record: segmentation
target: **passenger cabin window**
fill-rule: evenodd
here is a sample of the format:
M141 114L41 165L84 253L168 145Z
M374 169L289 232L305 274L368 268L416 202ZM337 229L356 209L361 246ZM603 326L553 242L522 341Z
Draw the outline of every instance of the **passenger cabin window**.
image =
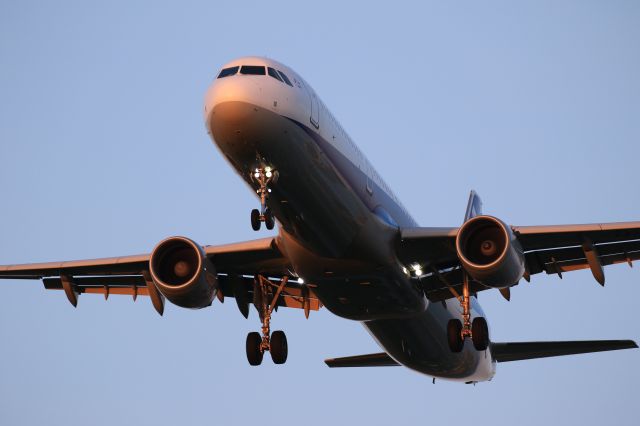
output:
M288 78L282 71L278 70L279 75L281 76L283 81L288 85L292 87L293 87L292 83L291 82Z
M234 75L238 72L239 68L239 66L234 66L236 67L231 67L223 69L219 74L217 78L222 78Z
M243 65L240 70L240 74L249 75L265 75L265 67L263 66L259 66Z
M281 77L279 75L276 70L270 67L267 67L268 75L280 81L281 82L283 81Z

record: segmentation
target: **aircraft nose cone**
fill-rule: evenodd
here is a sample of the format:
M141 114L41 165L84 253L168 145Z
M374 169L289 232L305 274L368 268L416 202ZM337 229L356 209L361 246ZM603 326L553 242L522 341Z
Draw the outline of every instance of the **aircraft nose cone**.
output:
M204 112L206 125L209 130L216 126L214 122L228 124L237 124L245 120L252 111L247 109L241 105L242 103L251 104L260 104L261 100L259 85L255 82L245 79L234 77L230 77L227 79L216 79L209 89L205 97L205 105Z
M255 111L246 103L242 102L226 101L215 106L212 112L212 120L220 123L229 124L238 124L243 122Z

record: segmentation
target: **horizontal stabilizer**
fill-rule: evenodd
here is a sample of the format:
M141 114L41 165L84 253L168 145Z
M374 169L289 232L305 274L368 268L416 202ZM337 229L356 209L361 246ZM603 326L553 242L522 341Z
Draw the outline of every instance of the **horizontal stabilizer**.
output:
M393 366L398 366L399 364L391 358L388 354L383 352L384 353L378 353L338 358L328 359L324 361L330 368L341 367L370 367Z
M631 340L602 340L600 341L561 341L539 342L494 343L491 344L491 349L493 356L497 362L505 362L550 357L606 351L626 349L638 348L637 344Z

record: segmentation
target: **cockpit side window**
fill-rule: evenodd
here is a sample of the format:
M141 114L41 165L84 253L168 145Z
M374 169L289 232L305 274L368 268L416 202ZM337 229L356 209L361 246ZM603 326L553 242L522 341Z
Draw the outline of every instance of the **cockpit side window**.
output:
M283 81L281 77L279 75L276 70L270 67L267 67L268 75L280 81L281 82Z
M263 66L243 65L240 70L240 74L249 75L265 75L265 67Z
M236 67L231 67L223 69L219 74L217 78L222 78L234 75L238 72L239 68L239 66L234 66Z
M279 75L281 76L283 81L288 85L292 87L294 87L289 79L282 71L278 70Z

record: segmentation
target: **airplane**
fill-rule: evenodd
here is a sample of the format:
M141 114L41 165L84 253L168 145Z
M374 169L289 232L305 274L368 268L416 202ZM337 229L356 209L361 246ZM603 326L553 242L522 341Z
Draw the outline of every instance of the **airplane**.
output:
M462 224L454 227L420 227L311 87L296 71L281 63L265 57L242 57L224 65L205 94L204 123L214 145L259 199L259 207L250 212L251 228L272 230L278 224L276 236L222 245L201 245L183 236L166 237L150 253L99 259L0 266L0 278L42 280L46 290L62 290L74 307L82 294L148 296L154 309L162 316L167 300L181 308L202 309L231 296L246 319L253 304L260 320L260 331L247 334L245 353L250 366L260 365L267 351L276 365L286 363L289 343L283 330L271 331L271 319L279 307L301 309L305 316L324 307L339 317L361 322L383 351L378 353L326 359L328 367L402 366L431 377L471 383L491 380L496 370L496 363L593 352L638 348L633 340L542 342L494 342L476 294L484 290L496 290L509 300L510 288L538 273L559 275L588 267L598 284L605 284L604 266L640 260L640 221L581 225L513 226L494 216L483 214L481 198L472 190Z

